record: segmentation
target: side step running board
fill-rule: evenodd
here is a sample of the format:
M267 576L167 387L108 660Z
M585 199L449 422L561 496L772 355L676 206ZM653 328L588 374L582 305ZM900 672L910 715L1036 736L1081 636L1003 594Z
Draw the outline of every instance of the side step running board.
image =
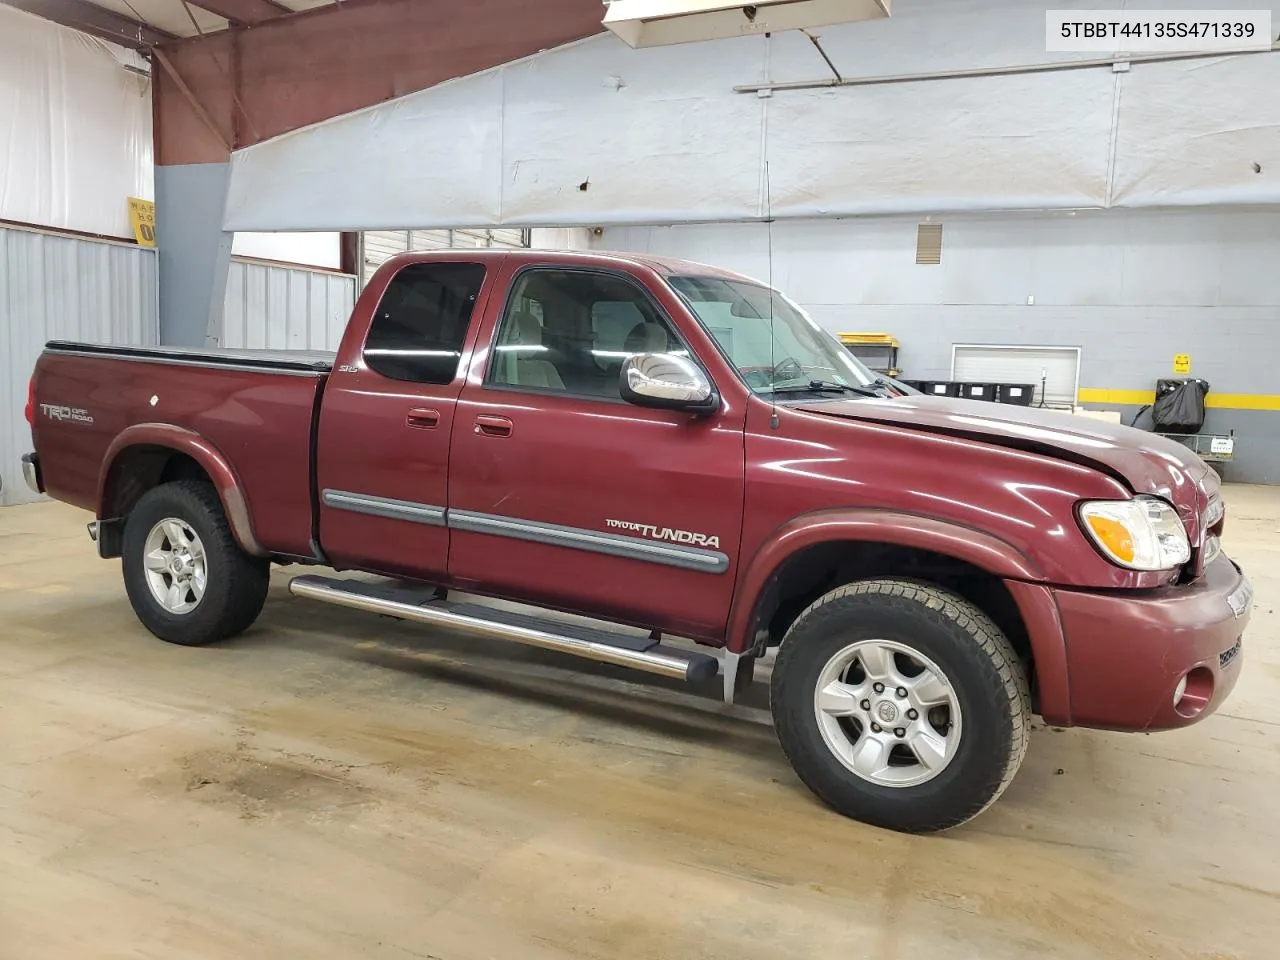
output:
M705 680L719 673L719 661L709 655L673 648L644 637L633 637L551 619L494 609L477 604L437 600L431 590L306 575L294 578L288 587L293 595L359 610L449 628L492 639L506 640L655 674L690 681Z

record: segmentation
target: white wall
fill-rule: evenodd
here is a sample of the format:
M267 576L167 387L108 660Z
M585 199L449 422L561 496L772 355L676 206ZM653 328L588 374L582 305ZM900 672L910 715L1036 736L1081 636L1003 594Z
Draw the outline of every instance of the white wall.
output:
M561 226L744 220L764 216L791 217L1093 207L1280 203L1280 55L1273 53L1134 65L1125 73L1108 67L776 92L765 98L734 92L736 84L829 79L829 70L805 36L791 32L633 51L611 35L595 37L319 124L240 151L233 156L226 229L382 229L403 224ZM1043 0L895 0L893 19L824 28L821 42L845 78L906 77L919 72L1052 64L1096 54L1046 54ZM1160 0L1163 7L1230 9L1236 0ZM1060 0L1061 7L1117 6L1114 0ZM1264 5L1280 15L1280 0L1265 0Z
M272 232L235 233L233 240L232 255L337 270L341 265L340 233L333 232L296 233Z
M586 228L535 228L530 231L530 247L534 249L551 250L589 250L593 244L591 234Z
M125 64L146 66L130 51L0 4L0 219L122 237L132 237L127 211L128 196L153 199L150 80L125 69Z

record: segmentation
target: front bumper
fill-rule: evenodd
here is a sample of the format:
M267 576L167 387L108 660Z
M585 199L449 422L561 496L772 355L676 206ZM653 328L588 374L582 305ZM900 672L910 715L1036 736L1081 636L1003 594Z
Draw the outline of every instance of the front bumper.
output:
M1189 725L1213 713L1231 693L1241 670L1241 640L1251 614L1251 586L1241 570L1223 554L1218 556L1195 583L1132 594L1080 592L1060 589L1054 591L1064 635L1069 679L1072 722L1077 725L1122 730L1163 730ZM1175 706L1175 692L1185 677L1188 691Z
M38 454L28 453L22 457L22 470L25 482L35 493L44 494L44 489L42 475L40 470Z

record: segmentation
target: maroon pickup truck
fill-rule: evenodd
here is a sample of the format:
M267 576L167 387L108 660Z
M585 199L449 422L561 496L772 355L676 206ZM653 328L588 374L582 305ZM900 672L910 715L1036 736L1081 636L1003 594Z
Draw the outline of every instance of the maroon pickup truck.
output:
M704 684L717 675L726 702L753 681L755 663L777 646L770 677L770 705L783 750L804 784L841 814L903 831L936 831L974 818L1009 785L1025 753L1032 712L1051 724L1148 731L1184 726L1211 714L1236 684L1252 594L1246 577L1219 549L1225 513L1215 475L1183 446L1140 431L1050 411L904 394L870 372L785 296L756 281L715 268L639 255L458 251L400 256L384 265L363 292L336 355L48 344L33 375L29 409L36 451L24 460L28 483L97 516L89 529L103 558L122 557L124 584L139 620L160 639L194 646L245 631L264 607L271 563L312 564L376 577L297 576L289 588L297 596L531 645ZM524 613L456 597L457 592L518 602Z

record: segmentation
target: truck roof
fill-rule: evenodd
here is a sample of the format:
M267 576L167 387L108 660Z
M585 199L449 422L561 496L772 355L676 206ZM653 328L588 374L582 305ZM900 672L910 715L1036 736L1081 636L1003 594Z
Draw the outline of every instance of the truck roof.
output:
M751 277L708 264L641 253L605 251L583 251L479 248L418 251L398 255L393 259L398 263L464 258L480 262L510 257L526 263L560 263L606 267L621 265L645 266L665 276L679 275L706 276L757 283L762 282Z

